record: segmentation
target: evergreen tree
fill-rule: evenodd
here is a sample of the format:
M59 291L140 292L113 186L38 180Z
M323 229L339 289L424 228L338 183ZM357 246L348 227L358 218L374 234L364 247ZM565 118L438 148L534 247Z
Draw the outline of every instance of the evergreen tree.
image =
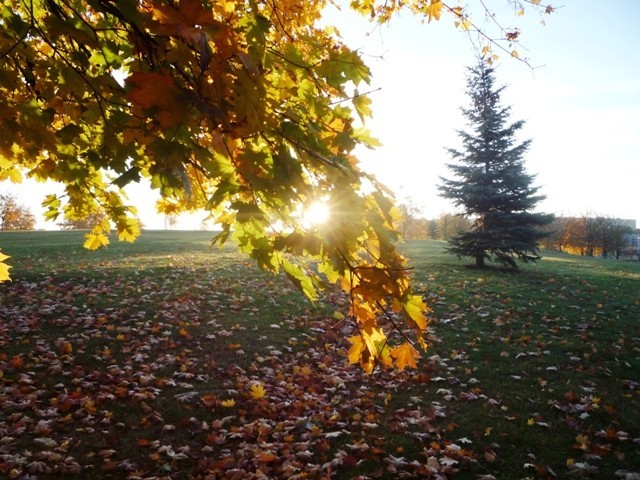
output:
M485 260L497 261L510 268L517 269L516 259L526 262L539 260L538 242L545 234L538 228L552 221L552 215L531 212L538 202L546 197L536 194L539 188L532 186L534 177L526 173L523 158L532 140L518 141L516 135L523 126L525 121L510 122L510 107L501 105L501 95L505 87L496 87L494 69L481 60L477 66L468 69L467 82L468 107L463 107L462 111L468 122L468 131L458 130L462 149L447 149L455 163L447 165L455 177L451 179L441 178L440 195L448 199L463 210L462 214L474 220L470 231L462 233L450 239L449 251L460 257L473 257L477 268L485 267Z

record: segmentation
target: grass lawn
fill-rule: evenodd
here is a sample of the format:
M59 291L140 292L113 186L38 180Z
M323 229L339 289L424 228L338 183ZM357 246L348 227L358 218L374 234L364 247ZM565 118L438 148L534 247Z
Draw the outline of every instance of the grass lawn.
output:
M82 232L1 232L0 249L11 257L13 282L0 284L0 478L65 478L73 473L87 479L417 478L468 479L640 478L640 264L547 253L540 263L522 266L520 273L467 269L464 262L443 253L444 243L421 241L402 245L411 262L416 288L433 309L429 345L416 372L378 372L368 377L345 360L351 328L332 319L334 309L345 309L343 296L329 291L318 304L309 304L284 279L261 272L230 247L210 249L210 232L147 232L133 245L116 242L96 253L82 250Z

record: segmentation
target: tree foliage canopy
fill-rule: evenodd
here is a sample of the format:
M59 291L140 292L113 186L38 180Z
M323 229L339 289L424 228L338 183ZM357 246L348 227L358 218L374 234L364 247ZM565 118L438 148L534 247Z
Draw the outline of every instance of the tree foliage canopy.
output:
M617 258L624 254L637 254L637 244L634 251L630 236L634 233L634 222L608 216L590 214L586 214L580 217L559 217L548 227L549 235L547 241L547 248L554 248L561 252L565 251L569 253L589 256L600 255L606 258L612 254Z
M35 217L29 208L19 203L17 199L13 195L5 194L0 194L0 230L33 230L35 226L36 221Z
M0 114L4 134L0 140L0 179L20 180L23 175L40 180L52 180L66 185L64 195L46 197L47 218L74 221L105 211L107 217L87 234L85 246L91 250L109 244L108 232L114 227L120 240L132 241L140 234L135 208L129 205L121 189L145 178L162 194L157 210L165 215L205 208L224 231L215 239L221 243L231 236L262 268L283 272L311 299L322 282L306 262L314 261L328 282L337 282L349 293L357 334L352 337L349 358L370 371L378 364L412 365L418 354L404 334L400 345L392 350L379 320L381 313L394 330L403 322L415 331L422 347L426 308L420 296L413 294L402 257L393 246L397 239L391 194L373 178L362 172L353 153L357 145L373 147L377 143L353 120L370 116L370 100L362 93L372 74L358 53L345 45L335 27L318 27L326 2L322 0L121 1L105 0L5 1L0 8ZM432 21L448 11L462 30L474 27L464 10L441 2L354 0L350 7L384 23L402 6ZM301 211L319 200L331 209L331 228L305 225ZM527 2L542 7L539 0Z
M458 256L468 256L474 258L477 267L483 267L485 259L495 259L504 265L513 268L518 268L515 260L534 261L539 258L537 243L545 234L538 228L552 221L552 216L531 211L544 196L537 195L538 188L532 185L534 177L525 172L524 156L530 145L530 140L518 141L517 134L524 125L523 121L510 122L510 107L501 105L501 94L504 88L495 86L495 70L482 61L476 67L468 69L467 88L469 104L461 110L468 121L469 129L457 131L462 143L462 149L449 149L449 153L456 162L448 165L455 178L441 180L440 190L443 197L453 200L455 205L462 208L465 215L470 216L474 221L472 230L450 239L450 250Z

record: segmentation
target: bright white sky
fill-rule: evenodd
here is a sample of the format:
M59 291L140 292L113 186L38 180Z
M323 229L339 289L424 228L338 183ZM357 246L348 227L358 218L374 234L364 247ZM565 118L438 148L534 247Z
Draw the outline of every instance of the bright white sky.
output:
M618 0L604 3L600 0L563 0L557 14L545 16L546 26L540 25L540 17L529 8L524 17L515 17L506 0L485 0L505 26L521 26L523 44L528 50L519 52L529 58L534 70L502 53L497 70L497 83L509 85L503 96L504 104L512 106L513 120L527 120L521 135L534 141L525 161L529 172L537 175L535 183L548 198L539 205L539 210L563 215L594 213L640 220L640 28L640 0ZM459 147L455 129L466 127L458 108L465 103L465 68L476 61L468 36L455 30L450 16L427 25L407 15L392 21L391 25L377 28L347 11L331 16L350 45L361 50L373 70L372 96L374 116L367 126L384 144L377 151L360 151L364 169L374 173L402 199L409 198L423 209L423 215L430 218L453 209L446 201L438 197L436 187L440 176L448 176L446 147ZM132 196L147 228L164 228L164 219L154 214L154 195L140 189ZM52 190L43 186L13 186L3 183L0 190L13 192L36 213L41 212L40 199ZM203 215L179 221L178 228L199 228ZM39 228L53 228L40 221Z
M606 8L597 0L565 0L557 14L545 16L546 27L540 24L540 17L529 9L524 17L516 18L508 8L495 11L506 27L522 22L522 42L529 52L519 52L534 66L544 65L532 72L527 66L503 54L496 70L498 83L508 85L503 96L504 104L512 106L513 120L522 119L528 121L520 132L534 141L525 161L529 172L537 175L535 183L547 197L538 210L562 214L596 213L640 220L640 28L640 0L622 0L607 2ZM375 85L382 91L373 94L374 118L370 125L375 135L384 142L383 148L362 155L366 166L398 194L399 198L409 197L424 209L425 216L431 218L453 209L448 202L438 197L436 186L440 176L450 176L445 164L451 160L444 148L460 146L455 130L466 126L458 107L465 102L465 67L474 64L475 57L467 36L452 31L451 19L425 25L407 16L371 34L367 43L362 42L364 52L384 55L384 61L373 61ZM506 5L506 0L485 1L495 9Z

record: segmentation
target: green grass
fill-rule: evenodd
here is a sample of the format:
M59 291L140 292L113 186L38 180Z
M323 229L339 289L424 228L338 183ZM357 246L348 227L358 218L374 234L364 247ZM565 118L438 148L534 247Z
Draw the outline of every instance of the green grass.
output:
M12 282L0 285L0 476L58 478L79 472L83 478L256 478L259 473L270 478L397 478L402 475L424 479L437 472L447 478L475 479L488 474L500 479L547 478L616 478L616 471L640 472L640 296L640 264L549 253L538 264L523 265L518 273L469 269L464 261L444 254L444 243L416 241L401 245L411 264L416 287L433 310L429 342L417 372L378 372L368 377L346 362L348 325L334 325L332 310L345 307L343 297L331 291L317 304L310 304L283 279L258 270L231 247L211 249L211 232L147 232L133 245L113 241L107 249L89 253L82 248L82 232L0 233L0 249L10 256ZM251 387L260 382L266 389L264 398L251 397Z

